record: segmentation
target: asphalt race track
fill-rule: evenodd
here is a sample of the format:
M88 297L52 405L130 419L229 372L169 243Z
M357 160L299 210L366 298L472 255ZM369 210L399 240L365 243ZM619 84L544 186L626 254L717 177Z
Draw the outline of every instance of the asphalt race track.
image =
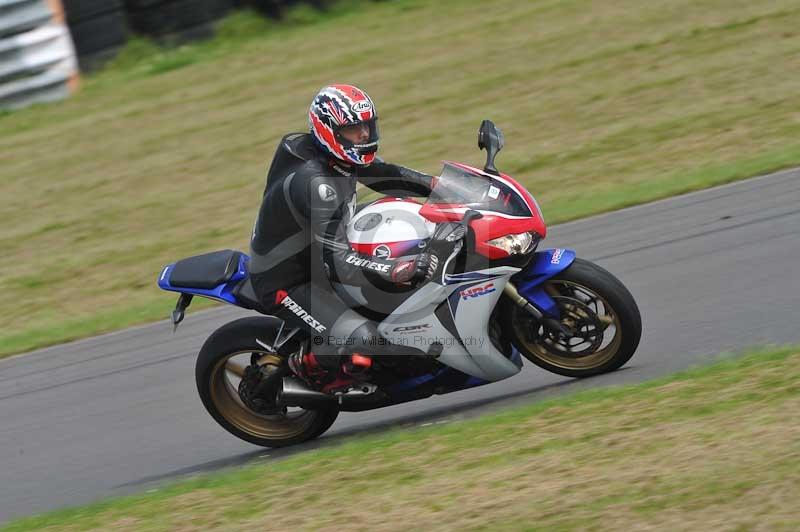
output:
M175 336L165 321L0 361L0 521L106 497L149 489L166 479L252 461L269 459L342 440L343 436L395 426L439 422L581 388L633 382L671 373L708 359L709 354L758 344L800 342L800 170L792 170L551 228L546 246L570 247L616 274L638 299L645 328L639 351L625 368L612 374L578 382L548 374L529 363L515 378L484 387L360 414L343 414L328 434L314 443L290 450L272 451L243 443L216 425L197 398L194 381L194 358L201 344L214 328L245 313L229 307L189 315ZM174 303L173 295L164 295L165 317Z

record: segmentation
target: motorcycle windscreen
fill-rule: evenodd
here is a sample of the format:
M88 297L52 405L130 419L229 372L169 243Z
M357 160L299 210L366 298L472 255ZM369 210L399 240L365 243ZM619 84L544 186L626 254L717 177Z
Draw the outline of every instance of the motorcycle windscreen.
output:
M434 187L423 210L462 214L468 210L488 211L511 217L527 218L534 216L526 201L511 181L499 176L492 176L474 168L457 163L445 162L441 175L437 179Z

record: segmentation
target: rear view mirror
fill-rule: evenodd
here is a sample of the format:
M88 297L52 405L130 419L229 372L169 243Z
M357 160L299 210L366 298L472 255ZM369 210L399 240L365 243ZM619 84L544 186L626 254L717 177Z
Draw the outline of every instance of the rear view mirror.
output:
M487 157L486 164L484 168L485 172L495 175L500 175L494 164L494 160L497 154L504 147L504 137L502 132L491 120L483 120L479 128L478 141L478 148L487 150Z

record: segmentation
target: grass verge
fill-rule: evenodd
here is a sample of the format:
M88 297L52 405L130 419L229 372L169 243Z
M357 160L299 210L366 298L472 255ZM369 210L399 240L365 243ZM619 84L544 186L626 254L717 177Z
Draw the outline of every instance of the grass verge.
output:
M352 528L375 530L483 530L618 530L622 529L795 530L800 526L800 512L794 503L800 495L800 384L796 378L800 351L790 347L763 349L659 380L626 387L590 390L462 422L364 437L281 461L213 474L162 487L153 492L15 521L3 530L236 530L275 529L338 530L345 522Z
M246 249L267 166L278 140L285 132L304 129L307 104L320 85L344 80L364 86L376 101L381 115L384 158L435 173L442 158L481 163L474 136L481 118L492 117L506 132L507 146L497 161L501 168L525 183L540 201L549 224L731 181L800 163L800 84L785 73L800 70L800 41L796 23L800 9L794 0L763 2L732 0L644 2L535 1L497 0L489 6L478 0L363 2L352 0L321 14L305 8L285 28L239 13L223 24L220 39L163 52L136 41L110 70L88 80L83 91L69 100L0 116L0 317L0 356L163 317L173 298L157 290L154 279L163 265L184 256L228 247Z

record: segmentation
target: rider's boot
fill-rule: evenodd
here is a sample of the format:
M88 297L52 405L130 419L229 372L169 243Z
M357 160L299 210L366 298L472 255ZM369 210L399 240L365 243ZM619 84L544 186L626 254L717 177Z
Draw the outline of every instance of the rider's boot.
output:
M344 359L342 366L342 372L357 380L367 380L369 373L373 361L371 357L367 355L359 353L353 353Z
M334 355L318 355L313 352L305 353L298 353L290 356L288 363L291 371L316 389L326 392L345 388L356 382L364 382L368 380L372 361L371 357L358 353L345 354L341 351Z
M331 357L327 356L317 356L314 352L300 353L293 354L289 357L288 362L289 367L294 374L308 383L317 389L329 382L335 379L338 362L336 366L330 367Z
M358 353L341 356L341 364L339 370L333 380L325 383L320 390L326 393L347 392L359 383L367 383L370 379L370 369L372 365L372 357Z
M339 348L335 353L325 354L311 352L292 355L289 360L289 366L294 373L318 390L333 391L344 389L356 382L368 382L375 360L385 360L390 357L424 355L423 351L412 347L389 343L380 333L374 323L369 321L364 323L351 333L346 342L347 346Z

